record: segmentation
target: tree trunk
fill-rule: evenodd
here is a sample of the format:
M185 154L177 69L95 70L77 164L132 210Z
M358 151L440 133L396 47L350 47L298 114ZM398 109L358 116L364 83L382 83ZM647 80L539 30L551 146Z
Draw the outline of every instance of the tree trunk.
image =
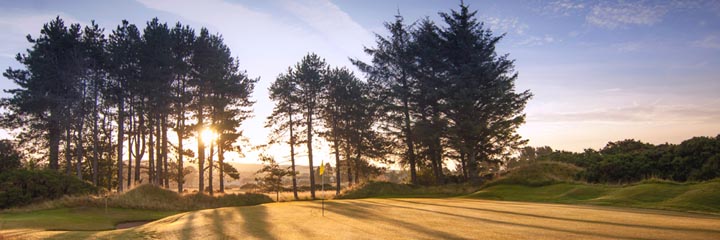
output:
M307 126L307 138L308 160L309 164L310 182L311 198L315 200L315 177L313 163L312 139L312 114L309 109L308 113Z
M156 142L155 140L156 161L155 168L156 166L155 183L158 187L163 185L162 179L164 174L163 171L162 150L161 146L162 140L162 134L161 121L158 114L155 114L155 124Z
M183 191L184 176L183 172L184 168L183 163L184 151L183 147L184 131L185 131L184 127L184 106L182 102L180 105L180 109L178 113L178 118L177 122L178 128L177 134L178 140L178 174L177 179L178 193L182 193Z
M224 193L224 158L223 147L222 149L223 144L218 144L218 152L219 172L219 189L221 193Z
M353 184L352 169L351 158L351 154L349 146L349 142L345 144L346 162L347 171L348 183L348 187L351 187Z
M341 182L340 167L339 169L340 164L339 145L338 135L337 130L338 132L337 122L335 118L333 118L333 145L335 153L335 162L336 170L335 168L336 176L336 196L339 195L340 191Z
M79 127L76 134L77 134L76 151L77 157L76 170L77 178L81 180L83 179L82 172L83 151L83 147L82 130L84 126L82 118L80 118Z
M162 150L163 168L163 172L164 172L163 176L164 184L165 188L169 188L169 182L168 161L168 139L167 132L168 128L167 123L167 115L164 115L162 119Z
M474 147L471 147L469 152L468 155L468 163L467 161L468 169L468 173L469 181L474 184L479 182L477 165L476 158L476 153Z
M99 140L98 123L99 119L98 112L98 105L99 91L96 83L94 90L94 95L93 118L93 149L92 172L92 180L94 185L97 186L99 185L98 179L99 163L98 165L99 151Z
M154 184L155 182L155 152L154 148L155 150L154 125L153 120L151 116L148 116L148 118L149 124L148 122L149 130L148 135L149 139L148 144L148 152L149 156L148 163L148 179L149 183Z
M129 108L129 117L128 150L128 158L127 181L126 179L127 188L130 189L132 181L132 177L133 151L133 141L134 131L136 131L135 123L134 118L134 101L132 101L132 96L131 99L131 105Z
M134 177L135 185L139 183L141 179L140 177L141 169L141 162L144 155L146 146L144 128L144 118L142 113L138 113L137 115L139 119L138 126L135 135L136 138L135 143L135 161L136 165L135 170L135 179Z
M295 153L294 149L295 143L295 136L293 131L294 123L292 117L293 114L292 111L289 111L289 121L290 143L290 156L291 160L292 178L293 192L294 198L295 200L299 200L298 194L297 191L297 177L295 165Z
M210 144L210 152L208 158L208 169L209 167L208 176L208 188L210 195L213 195L214 190L213 187L213 163L214 149L214 145L215 147L214 141L211 141Z
M57 111L52 111L50 118L51 118L49 126L48 136L49 144L49 165L50 169L58 171L59 170L59 166L58 162L59 158L59 148L61 137L61 130L58 121L56 120L57 116Z
M124 99L121 98L119 102L118 117L118 156L118 192L123 192L123 158L124 132Z
M204 168L205 152L205 148L204 143L201 137L201 133L203 130L203 121L202 108L199 109L198 121L197 126L198 126L197 133L198 151L197 149L198 159L198 182L199 192L202 193L204 192Z
M65 127L65 160L66 164L65 168L66 172L66 175L70 176L72 167L71 156L70 143L71 145L71 131L69 127Z

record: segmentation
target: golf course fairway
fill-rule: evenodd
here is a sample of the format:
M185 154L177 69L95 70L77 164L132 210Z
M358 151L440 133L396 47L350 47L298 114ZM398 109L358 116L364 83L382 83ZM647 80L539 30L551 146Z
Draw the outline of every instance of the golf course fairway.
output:
M370 199L325 201L324 217L320 201L309 201L263 204L255 206L211 209L177 214L134 228L106 231L48 231L44 229L3 229L0 224L0 239L43 239L47 238L70 239L88 238L93 239L720 239L720 216L656 210L634 209L611 207L494 201L459 198L427 199L400 199Z

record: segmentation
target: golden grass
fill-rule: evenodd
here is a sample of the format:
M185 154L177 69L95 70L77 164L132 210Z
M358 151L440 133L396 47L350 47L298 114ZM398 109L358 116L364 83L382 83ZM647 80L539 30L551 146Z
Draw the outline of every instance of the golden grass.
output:
M34 239L51 237L63 239L101 238L116 239L157 238L162 239L205 239L209 238L226 239L720 239L720 217L714 216L652 210L532 203L505 202L456 198L426 199L370 199L326 201L325 216L322 216L319 201L303 201L265 204L256 206L210 209L174 215L139 227L122 230L95 232L52 232L17 229L0 230L0 235L4 234L8 238Z

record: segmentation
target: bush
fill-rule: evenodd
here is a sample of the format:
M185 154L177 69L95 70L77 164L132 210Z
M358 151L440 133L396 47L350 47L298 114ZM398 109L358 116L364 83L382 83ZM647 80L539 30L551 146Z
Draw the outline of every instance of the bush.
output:
M68 195L77 195L93 193L97 192L97 188L86 182L80 180L75 177L61 174L56 171L48 170L39 171L21 170L13 170L6 172L0 173L0 209L25 205L37 202L56 199Z
M571 164L549 161L539 161L530 163L511 169L504 175L498 179L487 183L486 186L489 186L501 184L510 184L532 186L543 186L558 183L575 181L583 169Z

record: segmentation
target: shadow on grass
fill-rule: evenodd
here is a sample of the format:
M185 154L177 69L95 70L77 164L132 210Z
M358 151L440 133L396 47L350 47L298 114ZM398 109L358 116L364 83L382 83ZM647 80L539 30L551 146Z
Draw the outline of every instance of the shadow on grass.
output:
M626 227L643 228L663 230L676 231L708 232L709 233L720 233L720 230L675 227L655 226L643 225L639 224L621 223L602 221L559 217L547 216L527 213L523 213L508 211L474 207L469 207L449 205L430 203L412 201L408 200L394 199L387 199L387 200L413 204L434 206L463 209L496 213L539 218L566 221L580 222L594 224L602 224L616 226Z
M398 205L374 202L366 200L358 200L356 201L366 202L372 205L406 209L418 211L422 211L450 216L475 220L484 222L488 223L505 225L523 227L544 230L554 231L587 236L592 237L602 237L614 239L645 239L649 240L649 238L626 237L600 233L589 232L574 230L564 229L553 227L519 223L510 222L497 220L486 218L470 216L439 211L419 208L413 207L402 206Z
M420 233L434 239L463 239L463 237L449 233L426 228L426 226L419 225L414 223L393 218L386 217L369 211L370 209L378 209L371 204L360 203L356 202L349 203L335 202L326 203L326 211L346 216L354 219L371 220L377 220L391 225L399 226L408 230ZM318 207L305 206L303 207L315 209Z
M193 231L192 227L193 219L195 218L195 214L199 214L197 212L193 212L188 214L185 223L181 232L181 239L192 239L192 231Z
M269 224L267 220L268 216L266 207L262 205L247 207L238 207L233 209L242 217L244 223L243 226L246 232L257 238L262 239L276 239L276 237L271 234L269 230Z

